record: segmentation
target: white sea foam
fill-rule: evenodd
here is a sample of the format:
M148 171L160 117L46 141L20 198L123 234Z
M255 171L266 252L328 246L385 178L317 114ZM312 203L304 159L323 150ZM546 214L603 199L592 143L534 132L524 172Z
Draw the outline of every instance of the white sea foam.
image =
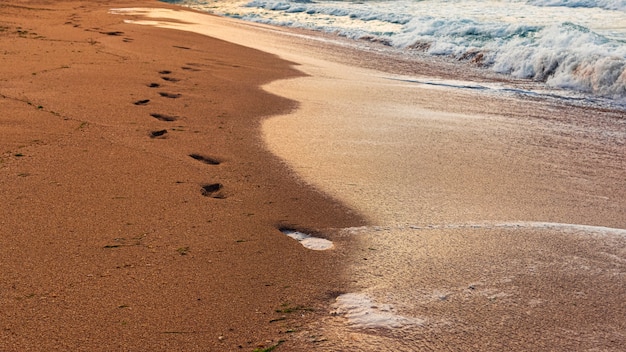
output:
M379 328L388 329L395 329L410 326L418 326L424 323L423 319L402 316L394 312L393 306L386 304L378 304L372 301L367 295L359 293L347 293L337 297L333 307L335 310L331 313L334 315L341 315L348 319L348 324L354 328L371 329Z
M403 33L396 36L393 41L394 45L407 48L418 46L427 47L427 52L433 55L446 55L462 60L470 60L497 72L544 82L551 86L585 92L618 100L626 99L626 46L595 33L584 27L569 23L564 23L546 26L500 23L481 23L470 20L443 20L436 18L417 18L408 23Z
M266 0L254 0L246 4L247 7L253 7L277 11L284 11L288 13L299 13L304 12L309 15L324 15L338 17L346 17L363 21L378 21L399 24L406 24L412 19L409 14L389 12L382 12L377 9L379 4L371 5L367 3L363 3L360 7L356 8L352 7L328 6L320 3L299 1L295 2Z
M626 11L626 0L531 0L527 3L535 6L556 7L588 8L599 8L611 10L615 10Z
M517 221L483 222L459 223L438 224L422 225L407 225L396 228L384 227L358 227L345 229L350 233L357 234L361 232L376 231L382 231L396 229L426 230L447 229L492 229L496 228L519 229L549 230L556 231L561 231L580 234L614 236L626 237L626 229L580 224L561 223L549 222Z
M281 230L282 233L298 241L303 246L308 249L315 250L325 250L332 249L334 246L333 242L326 239L315 237L298 231L290 230Z

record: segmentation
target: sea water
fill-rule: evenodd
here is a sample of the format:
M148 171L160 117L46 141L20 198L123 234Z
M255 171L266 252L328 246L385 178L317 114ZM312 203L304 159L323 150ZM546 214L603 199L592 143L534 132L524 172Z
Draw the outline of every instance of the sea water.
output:
M377 42L403 52L452 58L460 63L475 66L512 77L542 82L549 87L562 89L589 97L606 99L626 106L626 0L369 0L347 1L309 0L171 0L168 1L211 13L255 22L327 32L359 41Z

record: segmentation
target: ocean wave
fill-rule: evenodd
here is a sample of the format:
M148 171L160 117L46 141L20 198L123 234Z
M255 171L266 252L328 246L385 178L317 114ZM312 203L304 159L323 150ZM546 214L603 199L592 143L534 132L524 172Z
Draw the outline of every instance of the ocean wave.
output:
M410 22L403 33L393 38L392 45L408 49L417 48L433 55L444 55L471 62L497 72L521 78L544 82L551 86L579 91L620 100L626 99L626 46L595 33L584 27L569 23L546 26L535 26L507 24L489 24L479 23L469 20L446 20L434 18L417 18Z
M610 10L626 11L626 0L529 0L528 4L535 6L550 7L560 7L583 8L598 8Z
M339 7L327 6L323 4L318 4L309 0L285 1L259 0L254 0L246 4L246 7L251 7L275 11L282 11L286 13L305 13L309 15L323 15L339 17L346 17L363 21L379 21L396 24L406 24L411 20L411 16L407 14L387 12L380 12L371 7L364 4L361 8L347 7Z
M229 7L226 13L216 10L216 1L206 5L214 13L267 24L303 28L331 33L350 38L382 43L408 52L420 51L434 56L444 56L514 77L544 82L549 86L626 102L626 41L622 32L614 32L612 27L599 34L582 25L568 22L566 18L581 16L574 7L598 7L626 9L626 0L509 0L509 4L490 1L442 1L432 0L362 1L358 2L297 0L255 0L247 1L231 0L244 7ZM604 16L619 29L625 24L619 11L594 9L595 16ZM550 10L540 9L546 6L571 6L558 22ZM488 14L488 19L483 16L474 17L481 5Z

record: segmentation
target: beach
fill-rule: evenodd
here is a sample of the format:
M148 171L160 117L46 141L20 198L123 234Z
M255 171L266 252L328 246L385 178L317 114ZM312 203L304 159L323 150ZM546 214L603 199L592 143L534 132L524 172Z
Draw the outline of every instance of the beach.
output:
M626 176L624 111L564 103L548 98L503 93L497 89L467 89L464 81L481 75L443 62L425 61L416 68L374 51L362 52L303 32L215 17L154 1L67 2L19 1L0 4L3 50L0 182L2 202L0 247L2 318L0 350L199 350L371 351L458 350L620 350L626 340L626 284ZM283 233L288 229L332 241L331 250L310 250ZM480 84L498 87L503 78L492 76Z

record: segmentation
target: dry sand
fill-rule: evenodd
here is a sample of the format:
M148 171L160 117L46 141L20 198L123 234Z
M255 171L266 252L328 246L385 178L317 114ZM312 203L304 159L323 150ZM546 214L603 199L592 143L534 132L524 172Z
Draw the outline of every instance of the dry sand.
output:
M203 36L123 23L124 17L107 13L112 7L166 5L151 1L3 1L0 5L1 76L0 167L0 351L68 351L249 350L272 346L308 321L335 297L332 291L344 285L334 273L339 258L330 252L309 251L277 229L286 226L303 229L339 228L365 224L359 216L293 177L280 161L265 150L259 131L260 118L292 109L295 103L260 91L259 86L272 80L301 75L274 56ZM213 194L203 195L202 186L220 183L224 188ZM189 156L194 153L218 160L220 165L206 164Z
M397 75L355 67L357 55L344 48L301 39L296 33L278 33L271 28L180 11L105 16L106 8L76 3L38 5L59 10L26 10L21 2L8 13L38 13L27 27L15 18L2 33L5 40L24 45L3 56L14 63L0 86L4 104L17 112L0 125L15 136L6 142L2 171L2 259L3 339L10 350L48 349L225 350L280 344L283 350L523 350L620 350L626 341L626 234L626 200L623 115L614 112L561 106L553 102L494 95L399 81ZM333 251L309 251L276 230L280 227L317 231L336 243ZM298 64L299 74L276 57L193 34L121 23L122 19L200 33L273 53ZM412 77L455 77L445 67L424 63ZM401 61L394 69L375 55L359 65L407 74ZM224 200L201 196L201 185L222 182ZM187 156L199 152L224 162L207 166ZM264 88L291 101L262 93L256 86L287 76ZM150 112L180 117L174 122L155 121ZM357 215L314 189L321 189L363 215ZM293 112L264 121L262 141L258 117ZM107 7L143 6L140 2L110 2ZM150 131L168 130L167 138L149 138ZM158 92L181 94L177 99L160 96ZM265 152L266 145L287 164ZM152 82L163 84L159 89L145 87ZM46 49L49 56L32 59ZM146 105L132 104L150 98Z

